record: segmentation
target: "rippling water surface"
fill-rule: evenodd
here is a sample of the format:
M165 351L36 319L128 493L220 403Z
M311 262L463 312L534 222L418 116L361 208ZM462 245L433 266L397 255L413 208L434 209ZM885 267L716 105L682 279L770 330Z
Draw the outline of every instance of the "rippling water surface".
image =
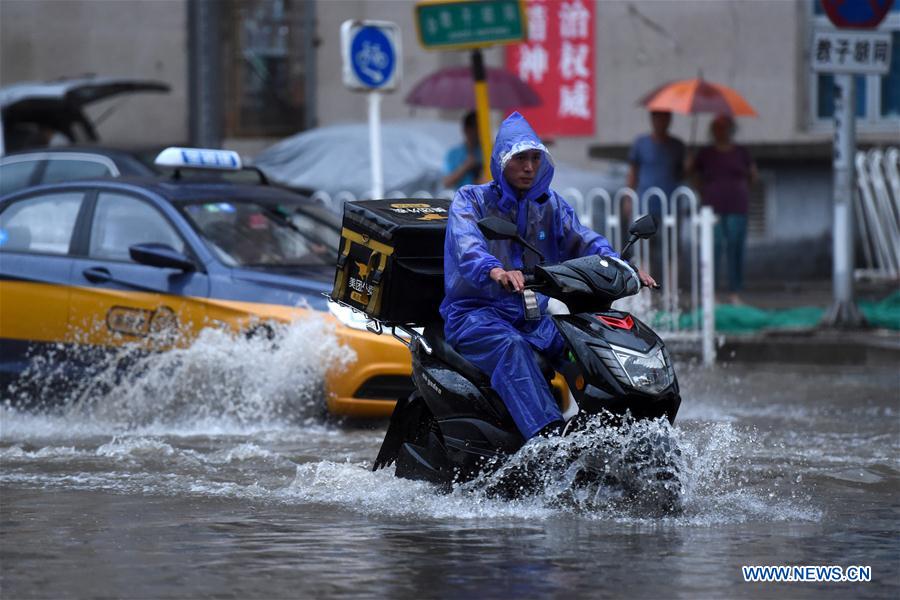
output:
M324 326L306 323L277 332L275 341L238 339L211 330L190 348L152 356L129 356L130 378L110 367L75 385L66 406L38 414L4 407L0 416L0 592L4 598L37 597L287 597L335 595L454 597L562 596L709 597L899 597L900 579L900 376L893 370L783 366L726 366L714 371L680 364L684 403L675 428L654 424L678 442L682 513L666 516L605 489L572 498L562 477L538 495L514 502L494 498L476 483L442 495L426 484L394 479L392 469L370 472L386 423L365 428L322 419L320 380L326 368L343 368L353 360ZM739 567L757 564L872 566L872 583L744 584Z

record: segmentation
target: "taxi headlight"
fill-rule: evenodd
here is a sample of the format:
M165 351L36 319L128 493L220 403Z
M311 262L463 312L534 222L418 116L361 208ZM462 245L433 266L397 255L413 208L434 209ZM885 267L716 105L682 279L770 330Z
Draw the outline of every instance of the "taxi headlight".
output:
M366 325L368 318L361 312L355 311L348 307L332 302L328 302L329 312L335 317L344 325L350 328L360 330L366 330Z
M650 394L658 394L671 385L673 372L668 363L666 354L662 346L657 346L646 354L618 346L610 345L617 360L627 376L632 386L638 390Z

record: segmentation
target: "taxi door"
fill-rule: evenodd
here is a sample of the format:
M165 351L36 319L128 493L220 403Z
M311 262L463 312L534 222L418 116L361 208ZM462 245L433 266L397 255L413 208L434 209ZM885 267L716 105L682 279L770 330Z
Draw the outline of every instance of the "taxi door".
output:
M42 349L51 349L66 339L70 296L69 284L73 261L70 250L77 220L85 195L85 191L56 190L22 197L0 205L0 380L7 381L27 367L31 355Z
M74 342L95 345L117 345L136 342L155 349L188 344L206 322L206 301L209 291L209 279L198 260L194 271L140 264L131 259L129 249L132 245L147 243L165 244L188 258L193 258L193 252L170 219L150 200L119 191L99 191L94 199L89 200L86 222L81 241L81 257L75 259L73 266L69 321Z

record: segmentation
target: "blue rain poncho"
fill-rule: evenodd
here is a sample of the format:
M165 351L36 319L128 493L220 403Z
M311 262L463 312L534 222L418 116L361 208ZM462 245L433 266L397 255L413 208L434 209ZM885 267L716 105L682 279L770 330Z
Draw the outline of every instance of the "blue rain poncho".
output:
M539 263L539 258L516 242L505 240L487 240L477 227L478 220L490 216L499 217L517 224L519 234L543 253L547 265L590 254L618 256L604 237L583 226L568 203L549 187L555 170L549 153L525 119L517 111L505 119L498 132L491 157L492 183L460 187L452 203L446 232L444 257L445 295L440 311L445 323L445 337L462 355L491 377L492 387L498 392L523 436L528 440L547 425L563 418L532 353L536 350L552 361L558 360L564 349L564 342L547 313L548 297L538 294L542 318L535 321L526 321L522 295L505 290L490 278L490 271L498 266L506 270L529 270ZM536 149L545 153L531 189L521 195L502 175L508 160L515 154Z

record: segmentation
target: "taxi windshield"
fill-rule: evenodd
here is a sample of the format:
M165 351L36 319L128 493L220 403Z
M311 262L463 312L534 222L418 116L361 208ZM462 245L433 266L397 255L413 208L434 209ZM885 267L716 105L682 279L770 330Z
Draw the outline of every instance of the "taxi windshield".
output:
M274 204L248 201L194 203L185 205L184 209L199 233L222 262L230 267L333 267L336 261L340 233L338 228L328 219L311 208L307 210L295 204Z

